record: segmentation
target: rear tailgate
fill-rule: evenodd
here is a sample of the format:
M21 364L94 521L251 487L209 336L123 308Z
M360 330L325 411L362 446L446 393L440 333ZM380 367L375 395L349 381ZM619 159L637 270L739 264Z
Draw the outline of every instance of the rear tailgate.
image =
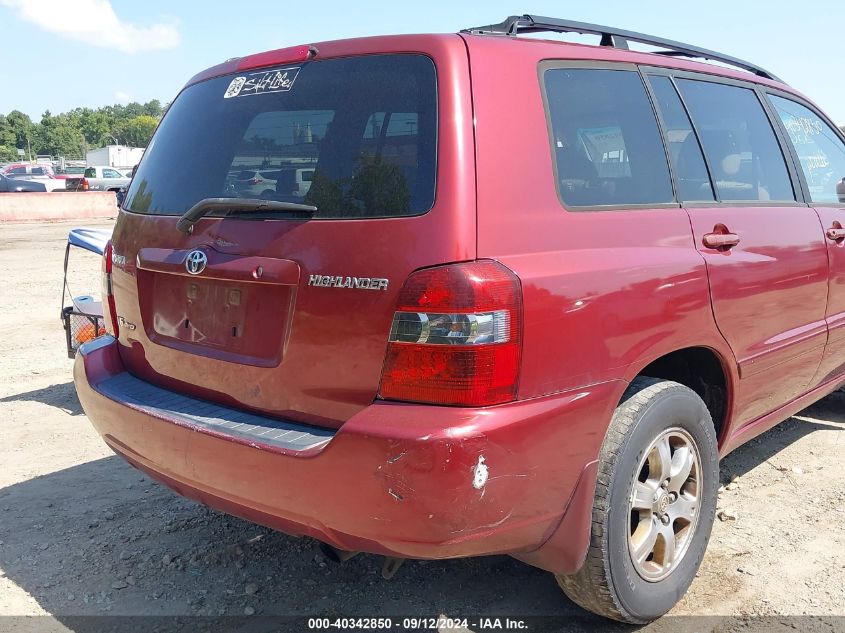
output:
M410 36L318 44L317 60L242 71L188 86L174 102L149 147L126 196L113 239L113 285L122 357L130 372L153 383L210 400L312 424L336 427L376 398L396 297L407 275L418 268L475 258L475 169L466 49L459 36ZM313 218L251 213L201 218L188 236L175 229L180 215L202 198L231 197L235 211L239 196L232 179L245 169L273 170L275 189L249 192L248 196L317 206ZM295 176L302 168L317 168L306 188Z

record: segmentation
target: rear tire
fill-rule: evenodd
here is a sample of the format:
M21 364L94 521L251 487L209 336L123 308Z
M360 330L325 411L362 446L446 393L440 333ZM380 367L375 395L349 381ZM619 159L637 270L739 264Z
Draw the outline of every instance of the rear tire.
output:
M586 559L581 569L573 575L557 577L558 583L569 598L581 607L608 618L634 624L643 624L660 617L672 608L688 589L702 561L714 520L718 479L718 452L715 431L710 414L701 398L689 388L675 382L639 376L632 382L615 411L601 449L592 517L591 537Z

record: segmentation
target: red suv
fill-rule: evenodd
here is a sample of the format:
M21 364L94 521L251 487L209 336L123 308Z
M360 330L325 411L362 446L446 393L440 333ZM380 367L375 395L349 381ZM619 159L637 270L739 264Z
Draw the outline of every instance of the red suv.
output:
M568 596L589 610L626 622L646 622L667 612L685 592L702 560L715 512L720 457L845 383L845 209L836 188L845 174L844 136L812 103L754 64L684 44L615 29L531 15L455 34L374 37L276 50L228 61L194 76L173 102L143 158L126 196L104 264L108 334L82 346L75 365L76 384L87 415L110 447L130 463L189 498L281 531L320 539L339 559L354 551L432 559L506 553L554 573ZM302 169L314 170L308 188L276 187L256 198L233 187L231 173L277 171L276 183L292 182ZM600 35L601 47L521 37L524 33L572 31ZM650 44L658 53L630 52L626 40ZM719 66L683 58L719 60Z

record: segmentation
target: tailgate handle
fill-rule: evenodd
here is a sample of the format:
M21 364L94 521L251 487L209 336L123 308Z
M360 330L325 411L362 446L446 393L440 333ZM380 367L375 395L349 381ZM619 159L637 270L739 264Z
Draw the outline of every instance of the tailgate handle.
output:
M722 251L726 251L739 244L740 240L738 235L729 231L724 224L716 224L714 228L713 232L705 234L702 238L702 242L705 247Z
M297 262L291 260L257 256L246 256L220 253L208 247L185 250L149 248L140 249L137 258L137 265L139 269L153 272L180 275L199 280L205 279L251 283L263 283L287 285L298 285L300 277L300 268ZM208 265L197 275L189 275L185 263L188 255L195 250L200 250L206 253Z

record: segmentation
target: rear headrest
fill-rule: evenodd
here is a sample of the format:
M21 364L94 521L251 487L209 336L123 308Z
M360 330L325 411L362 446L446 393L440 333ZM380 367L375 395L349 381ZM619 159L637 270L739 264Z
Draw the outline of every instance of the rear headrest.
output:
M558 177L562 180L582 180L591 181L597 179L597 171L594 164L587 157L583 152L571 146L567 147L558 147L556 150L556 156L558 168Z
M701 132L702 143L711 160L711 164L719 171L721 176L733 176L739 172L741 165L741 152L734 136L730 131L722 130L707 130Z
M279 170L277 173L276 186L276 192L285 195L289 195L296 189L295 170Z

